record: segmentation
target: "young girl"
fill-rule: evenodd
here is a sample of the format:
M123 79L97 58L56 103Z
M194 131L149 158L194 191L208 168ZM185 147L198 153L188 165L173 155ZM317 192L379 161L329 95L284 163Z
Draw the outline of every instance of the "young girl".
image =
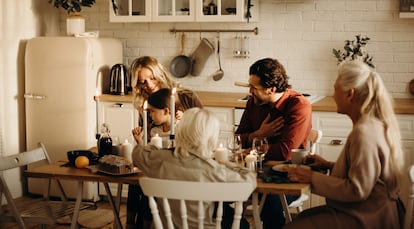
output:
M157 133L162 139L162 148L170 148L171 119L171 111L170 106L171 90L167 88L163 88L152 94L148 97L148 105L147 110L152 121L149 128L149 138L154 137ZM140 131L139 135L137 138L138 144L142 145L144 144L143 139L143 131Z

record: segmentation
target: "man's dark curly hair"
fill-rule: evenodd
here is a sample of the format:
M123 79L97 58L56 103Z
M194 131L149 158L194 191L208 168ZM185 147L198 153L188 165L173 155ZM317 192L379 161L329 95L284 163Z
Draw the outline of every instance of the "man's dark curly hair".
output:
M291 87L288 82L288 78L284 67L278 60L269 58L265 58L255 62L249 69L249 74L258 76L260 78L261 84L264 88L276 87L277 92L282 92Z

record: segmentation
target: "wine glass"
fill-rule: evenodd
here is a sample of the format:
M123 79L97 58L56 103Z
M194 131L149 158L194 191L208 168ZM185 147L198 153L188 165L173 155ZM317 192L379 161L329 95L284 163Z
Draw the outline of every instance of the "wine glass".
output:
M255 150L258 156L259 162L259 166L257 171L258 173L262 173L264 172L263 165L263 160L265 156L269 149L269 145L266 137L255 137L253 140L252 145L252 149Z
M242 160L239 162L239 154L240 150L242 147L241 138L239 134L234 134L230 136L229 136L227 140L228 145L227 143L228 149L232 152L235 163L239 165L240 162L241 165L242 161Z

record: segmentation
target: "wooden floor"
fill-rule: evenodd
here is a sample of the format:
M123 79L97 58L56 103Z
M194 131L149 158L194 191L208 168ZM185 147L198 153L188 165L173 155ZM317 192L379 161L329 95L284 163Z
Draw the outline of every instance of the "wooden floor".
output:
M63 221L68 222L67 223L55 225L47 225L46 228L49 229L66 229L70 228L70 219L68 218L63 220ZM120 217L123 228L125 228L126 216L126 204L122 202L120 209ZM106 212L110 212L108 211L112 209L107 201L101 201L96 203L97 209L101 210L106 208ZM9 222L11 223L0 222L0 228L3 229L13 229L18 228L16 223ZM99 216L97 217L92 214L91 213L91 217L93 217L93 221L96 222L103 221L101 220L106 220L106 216ZM29 229L40 229L42 225L30 224L26 224L26 228ZM18 203L16 204L23 204L28 201L28 198L23 197L18 199ZM112 229L114 224L110 223L105 226L99 227L101 229ZM250 228L254 228L253 219L251 216L247 216L247 220L248 220L251 226ZM85 215L81 210L81 214L83 218ZM80 227L83 228L88 228L86 227ZM87 211L89 210L85 210L83 211ZM113 215L109 216L113 217ZM90 213L85 213L88 214Z

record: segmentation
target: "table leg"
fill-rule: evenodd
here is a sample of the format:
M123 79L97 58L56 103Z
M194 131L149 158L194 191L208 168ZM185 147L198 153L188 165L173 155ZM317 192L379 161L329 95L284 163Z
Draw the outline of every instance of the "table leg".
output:
M83 181L78 181L78 186L77 195L76 199L75 206L72 218L71 227L69 228L73 229L77 229L78 227L78 220L80 209L81 204L82 200L83 192Z
M253 215L255 226L256 229L262 229L262 222L260 216L260 209L258 197L258 193L257 192L253 192L252 197L252 205Z
M282 194L284 195L280 194L282 195L279 195L280 199L285 215L285 219L286 223L292 222L292 219L289 209L286 198L286 195Z
M108 196L108 200L110 204L113 211L115 220L115 226L114 224L115 229L116 227L121 229L123 228L120 219L119 214L119 210L116 205L113 198L112 194L109 187L108 183L104 183L104 185L106 192ZM119 189L118 187L118 191L119 193ZM117 194L117 196L119 195L121 194ZM117 201L118 203L118 200Z

